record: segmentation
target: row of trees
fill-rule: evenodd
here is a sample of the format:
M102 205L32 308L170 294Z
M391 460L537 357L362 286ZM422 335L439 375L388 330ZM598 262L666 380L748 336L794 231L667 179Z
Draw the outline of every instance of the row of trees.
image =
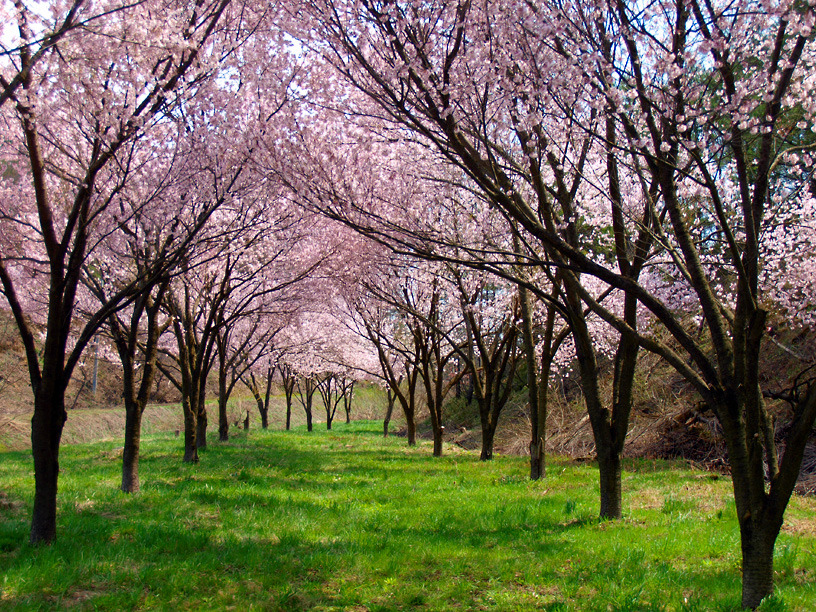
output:
M793 288L771 254L783 244L790 247L812 228L813 33L814 9L797 3L603 2L348 2L328 0L298 3L299 14L306 15L299 35L333 82L321 104L337 109L339 123L356 125L327 144L325 129L298 144L311 163L290 182L299 199L404 252L490 270L538 295L569 328L599 458L602 516L620 517L621 454L629 420L638 353L643 349L661 356L696 389L722 426L731 466L743 553L743 605L754 608L773 589L772 551L816 415L816 385L802 384L790 390L786 436L775 430L758 369L774 295L792 312L809 312L812 297L801 284ZM615 332L613 394L605 399L598 386L598 351L590 319L596 316ZM511 239L484 241L444 219L484 215L502 217ZM363 160L381 176L340 180L328 166L349 165L348 159ZM379 137L379 147L348 145L345 135L363 127ZM792 248L785 257L812 271L813 249ZM772 239L794 233L797 237L780 244ZM383 180L389 172L402 180Z
M308 414L321 384L329 424L344 393L326 374L337 363L381 376L405 414L411 442L420 387L434 428L434 454L442 454L442 402L460 377L469 376L480 408L484 460L492 457L492 438L516 371L523 362L531 415L531 478L543 477L547 392L553 371L573 366L580 381L598 455L601 517L621 517L622 456L641 350L663 358L698 392L721 426L728 450L742 543L744 606L755 607L773 588L773 549L816 417L816 387L806 376L767 383L759 376L763 342L772 323L813 326L816 203L813 170L814 8L797 2L658 0L651 2L417 2L314 0L274 3L153 1L55 4L49 18L17 1L2 6L19 33L3 38L2 105L3 176L0 191L0 282L25 347L35 404L32 426L36 489L31 541L51 541L55 535L58 457L67 383L88 341L105 325L125 370L128 457L138 457L138 429L152 375L160 367L183 393L186 460L194 461L206 427L205 381L218 364L220 436L227 436L226 399L238 380L247 379L261 407L263 386L278 368L290 407L296 389ZM607 397L599 384L600 362L613 362L613 390ZM375 352L358 349L364 336ZM139 482L132 470L122 487Z

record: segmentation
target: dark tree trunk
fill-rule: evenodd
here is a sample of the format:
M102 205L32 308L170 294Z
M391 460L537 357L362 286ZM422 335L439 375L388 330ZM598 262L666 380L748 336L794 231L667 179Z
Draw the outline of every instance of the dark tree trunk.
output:
M394 406L395 400L394 395L389 388L387 391L387 398L388 402L387 409L383 424L383 429L384 437L388 437L390 421L393 413Z
M538 369L536 361L535 339L533 333L533 327L530 300L528 291L520 284L518 288L519 293L520 309L522 316L522 342L524 351L527 374L528 403L531 425L531 441L529 446L530 458L530 480L536 480L544 476L546 471L543 442L545 427L545 423L541 423L539 411L539 398ZM514 247L519 251L518 238L514 234Z
M350 424L350 413L352 405L353 393L355 384L353 380L350 384L344 385L343 392L343 399L344 407L346 418L346 424Z
M270 367L267 372L267 381L263 403L259 406L259 410L261 410L262 428L264 429L268 429L269 423L268 418L269 408L269 404L271 396L272 386L272 379L274 372L274 368Z
M482 446L480 456L480 461L488 461L493 459L493 450L496 427L495 423L487 423L485 427L483 423L482 430Z
M128 493L135 493L140 490L139 469L140 437L141 431L142 411L137 404L132 406L126 406L125 438L123 451L122 474L121 491ZM126 400L126 404L131 403Z
M30 544L49 543L53 542L56 536L56 508L59 467L59 445L63 428L67 415L64 406L64 396L55 389L45 388L47 384L44 375L42 384L35 396L35 410L32 419L32 450L34 462L35 486L34 504L30 536Z
M229 425L227 415L227 402L225 394L219 394L218 404L219 426L219 441L224 442L229 440Z
M149 292L135 301L128 326L115 314L108 319L109 327L122 363L123 377L123 396L126 416L122 468L121 491L134 494L140 490L139 467L142 417L150 395L150 390L157 375L158 340L161 333L158 318L163 296L170 281L166 281L158 286L154 299ZM141 380L136 388L136 356L138 349L138 336L133 332L139 328L139 323L145 313L147 315L146 328L147 339L143 351L143 361L141 365Z
M286 417L285 428L288 432L291 428L291 416L295 383L296 381L295 377L285 367L281 369L281 373L286 401Z
M444 432L442 427L434 428L433 433L433 457L441 457L443 453L443 434Z
M207 439L206 434L208 422L207 412L203 393L201 393L198 402L198 407L196 425L196 445L198 449L205 449L207 446Z
M312 407L306 408L307 430L309 432L313 431L312 413L311 408Z
M250 371L250 378L248 386L254 397L261 419L261 423L262 429L268 429L268 404L264 403L264 398L261 396L260 389L254 374ZM270 387L269 383L267 383L267 389L271 388Z
M417 441L416 434L416 425L413 413L410 416L406 414L407 433L408 445L411 446L416 446Z
M194 412L190 404L189 398L183 398L184 424L184 454L183 461L189 463L196 463L199 461L198 454L198 446L196 441L197 433L197 412Z
M775 541L780 529L773 524L761 523L754 519L749 518L740 522L741 547L742 555L742 607L750 609L756 609L764 598L772 594L773 588L773 553Z
M224 442L229 440L229 426L227 412L227 403L229 394L227 387L227 367L226 342L225 338L219 333L216 340L216 345L219 362L218 371L218 421L219 441Z
M620 519L622 516L622 503L621 488L622 466L620 454L611 451L608 455L603 456L599 454L598 459L600 478L600 517L603 519Z

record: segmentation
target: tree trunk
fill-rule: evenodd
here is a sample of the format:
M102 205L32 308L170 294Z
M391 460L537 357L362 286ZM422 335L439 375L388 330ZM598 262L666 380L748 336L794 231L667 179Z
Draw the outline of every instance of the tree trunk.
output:
M416 424L412 413L409 419L406 413L407 432L408 444L410 446L416 446Z
M197 413L193 411L188 397L183 399L184 425L184 441L185 449L183 461L190 463L197 463L199 460L197 451L198 447L196 442L197 432Z
M533 332L533 325L529 292L523 285L519 283L518 287L521 317L522 342L527 372L527 379L528 401L531 425L531 441L529 446L530 456L530 480L537 480L545 475L546 468L545 463L543 437L544 439L545 423L540 421L538 369L536 361L536 344ZM519 252L520 248L518 236L514 233L513 240L515 252Z
M264 399L261 395L258 387L253 376L251 380L252 384L250 388L256 403L261 419L261 423L262 429L268 429L268 405L264 403Z
M749 609L754 609L758 607L763 599L771 594L773 590L773 550L776 537L768 527L755 525L748 527L741 525L742 571L742 607ZM744 523L756 523L750 519Z
M56 539L56 508L59 467L59 445L63 428L67 415L64 406L64 396L55 389L43 389L46 383L44 379L35 396L35 408L32 420L32 450L34 462L35 486L34 504L30 536L30 544L51 543Z
M530 455L530 476L531 480L538 480L546 475L546 467L543 448L543 440L539 439L538 441L531 441L529 449Z
M433 457L441 457L443 453L443 435L444 431L442 427L438 427L433 429Z
M219 394L218 403L219 433L219 441L224 442L229 440L229 425L227 415L227 403L226 394L222 392Z
M600 478L600 519L620 519L622 515L622 500L621 491L622 469L621 456L613 451L602 455L599 451L598 459Z
M488 422L486 426L483 423L482 430L482 447L480 455L480 461L488 461L493 459L493 454L494 440L496 428L495 424L492 424Z
M128 493L135 493L140 490L139 469L140 435L141 431L142 411L138 405L126 405L126 412L125 435L123 454L121 491ZM126 404L132 403L126 400Z
M198 408L196 424L196 445L198 449L205 449L207 446L206 432L208 423L208 419L203 392L198 401Z
M307 393L306 402L304 405L304 409L306 414L307 424L307 431L309 432L313 431L312 412L312 398L313 396L309 393Z
M386 413L383 424L383 429L384 437L388 437L390 421L392 416L394 407L395 399L390 389L388 389L387 394L388 404Z
M287 401L286 414L285 430L288 431L291 429L291 410L292 406L290 401Z
M344 388L343 401L346 418L346 424L350 424L350 413L352 405L352 399L354 387L354 382L352 382L348 388Z

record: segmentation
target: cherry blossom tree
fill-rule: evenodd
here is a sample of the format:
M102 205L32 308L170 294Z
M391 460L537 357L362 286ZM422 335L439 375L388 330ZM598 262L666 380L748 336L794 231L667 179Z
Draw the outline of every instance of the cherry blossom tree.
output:
M137 288L129 284L93 314L80 330L72 329L77 291L83 265L102 235L118 231L109 209L116 193L122 188L121 173L110 170L126 162L127 146L162 120L162 113L195 93L196 85L214 73L212 61L228 52L221 44L229 0L193 7L145 2L121 11L110 12L86 25L88 35L62 37L59 54L37 54L30 51L37 34L30 30L34 12L19 3L17 13L21 42L16 48L20 76L18 88L4 86L12 103L2 105L4 134L16 173L11 179L17 196L2 203L4 229L9 229L0 262L0 283L24 343L35 400L32 434L35 475L35 495L31 534L31 543L50 542L56 537L56 504L59 444L65 419L64 392L71 374L94 331L114 312L138 294ZM46 328L42 354L37 354L31 318L42 313ZM34 293L48 297L33 307L26 298L28 280L42 288ZM71 349L67 343L70 334L77 333Z
M521 3L509 1L476 5L469 3L378 3L304 2L299 7L309 17L300 36L347 82L373 102L364 114L408 129L465 174L480 193L545 250L545 265L562 269L562 289L588 406L600 406L592 341L583 312L589 308L619 333L612 411L589 409L601 464L609 468L601 480L609 513L616 514L616 460L630 409L633 366L640 348L659 354L694 385L723 426L728 445L743 548L743 605L754 608L772 589L772 552L816 411L816 384L799 388L783 457L779 458L758 375L766 312L761 306L759 278L764 229L777 213L773 201L791 188L790 173L781 178L777 158L811 146L792 139L786 118L794 114L805 129L812 125L813 9L793 3L658 3L648 7L626 2ZM588 275L621 292L623 312L605 307L582 283ZM664 300L663 274L688 286L686 308ZM666 254L663 269L644 276L644 264L658 252ZM641 307L656 321L654 335L638 322ZM594 243L610 228L610 246ZM693 331L702 322L704 338Z
M520 316L518 296L511 286L494 283L485 273L479 274L447 266L458 292L463 317L466 323L467 335L466 347L459 353L467 364L473 384L478 405L482 432L482 446L480 459L484 461L493 459L493 444L499 417L511 394L519 352L517 320Z
M241 378L252 394L257 406L261 420L262 429L268 429L269 425L269 412L270 402L272 395L274 374L277 368L277 361L269 354L266 359L262 356L255 360L252 366L248 367ZM256 365L260 363L264 364L263 370L256 374Z
M19 37L15 37L9 32L1 32L5 36L0 44L0 56L6 60L8 64L2 66L0 77L0 107L13 98L18 90L29 78L35 65L44 57L53 51L62 39L81 27L85 33L94 31L93 21L104 18L107 14L131 8L133 3L98 3L94 6L85 0L75 0L61 6L54 3L50 6L50 19L42 17L47 12L43 10L32 10L21 2L4 2L0 7L0 21L10 30L17 24ZM19 62L14 61L15 56L19 57Z

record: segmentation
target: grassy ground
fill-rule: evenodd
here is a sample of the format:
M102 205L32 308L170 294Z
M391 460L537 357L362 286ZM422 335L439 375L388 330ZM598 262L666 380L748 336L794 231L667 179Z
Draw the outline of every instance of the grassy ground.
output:
M664 462L629 463L624 478L626 518L618 522L598 522L596 468L586 463L551 460L546 480L528 482L524 458L505 456L481 465L477 454L446 446L446 457L433 459L427 442L409 450L401 438L382 439L380 422L338 423L335 431L252 431L235 435L225 445L212 441L198 465L182 465L180 441L171 434L153 434L143 442L142 492L128 497L117 490L120 464L114 441L63 447L57 543L37 549L26 545L32 488L30 452L6 452L0 464L0 609L333 610L732 610L740 600L738 537L729 480ZM816 610L816 499L795 498L777 548L777 594L764 610Z

